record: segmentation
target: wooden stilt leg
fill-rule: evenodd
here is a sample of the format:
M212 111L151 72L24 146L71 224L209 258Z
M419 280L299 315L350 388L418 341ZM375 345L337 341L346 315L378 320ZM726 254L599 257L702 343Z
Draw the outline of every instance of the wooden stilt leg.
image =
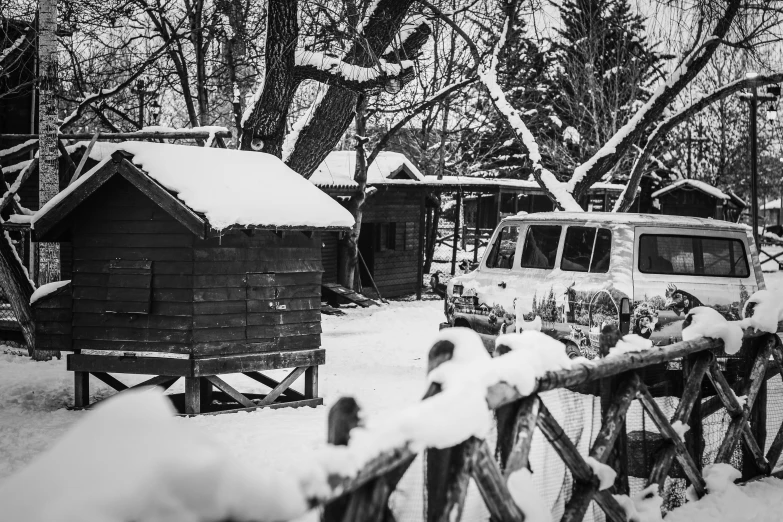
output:
M74 391L74 403L75 407L85 407L89 405L89 372L74 371L74 382L75 386Z
M200 386L200 398L201 412L205 412L209 411L212 402L213 386L211 382L204 378L199 378Z
M185 414L197 414L201 413L201 389L200 378L192 377L185 377Z
M309 399L318 397L318 366L314 365L307 368L305 372L305 398Z

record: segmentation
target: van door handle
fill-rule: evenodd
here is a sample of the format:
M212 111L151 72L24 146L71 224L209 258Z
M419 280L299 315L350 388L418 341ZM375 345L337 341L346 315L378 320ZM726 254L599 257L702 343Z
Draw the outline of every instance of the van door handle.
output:
M498 286L505 289L507 285L506 286L506 282L503 281L503 282L498 283Z

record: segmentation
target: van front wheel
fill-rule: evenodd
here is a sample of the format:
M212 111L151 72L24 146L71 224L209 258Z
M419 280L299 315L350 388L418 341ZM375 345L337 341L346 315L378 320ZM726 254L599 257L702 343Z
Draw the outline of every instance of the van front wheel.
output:
M575 343L570 342L565 343L565 348L566 354L570 359L574 359L583 355L580 350Z

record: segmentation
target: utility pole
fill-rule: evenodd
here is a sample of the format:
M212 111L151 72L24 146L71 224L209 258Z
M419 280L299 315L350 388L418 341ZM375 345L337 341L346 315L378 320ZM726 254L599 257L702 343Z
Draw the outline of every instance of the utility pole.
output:
M739 94L740 98L749 102L749 138L751 181L751 225L754 242L757 249L760 245L758 235L758 174L757 170L758 152L757 111L759 101L773 101L778 97L775 95L780 93L780 88L767 88L771 93L759 94L757 85L752 85L750 93L745 93ZM751 79L756 77L758 73L747 73L745 77Z
M145 90L146 82L140 78L136 83L135 87L130 90L138 95L138 126L140 130L145 127L145 96L149 95L153 95L157 92L153 90ZM150 104L153 108L153 115L156 116L159 114L159 106L155 100ZM157 105L158 114L155 114Z

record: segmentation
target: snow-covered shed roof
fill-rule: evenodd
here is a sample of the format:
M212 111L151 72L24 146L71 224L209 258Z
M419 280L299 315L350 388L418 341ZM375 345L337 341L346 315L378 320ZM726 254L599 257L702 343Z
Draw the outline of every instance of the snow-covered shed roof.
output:
M682 179L652 193L651 197L656 198L677 188L692 189L698 190L718 199L725 200L731 199L731 197L722 191L704 182L692 179Z
M90 155L98 164L42 207L33 217L33 227L39 235L49 229L73 210L82 201L114 175L121 175L153 199L157 197L169 203L166 209L198 235L206 236L209 227L217 232L234 226L273 229L343 229L352 227L354 220L348 211L282 162L279 158L265 153L145 142L125 142L119 144L97 143Z
M760 207L761 210L779 210L781 207L781 199L777 199L772 201L768 202Z
M507 178L491 178L467 176L444 176L441 180L434 176L424 176L424 181L427 186L448 188L455 187L470 189L498 188L511 189L526 189L532 191L544 192L540 185L534 180L527 180ZM598 191L602 190L619 193L623 191L624 185L615 184L609 183L599 182L591 185L591 191Z
M357 187L354 177L356 165L356 151L332 151L318 167L309 179L311 183L321 188L328 189L351 189ZM404 180L413 181L420 181L425 178L415 165L402 153L387 151L381 151L368 169L367 178L367 184L371 186L375 185L394 184L398 181Z

